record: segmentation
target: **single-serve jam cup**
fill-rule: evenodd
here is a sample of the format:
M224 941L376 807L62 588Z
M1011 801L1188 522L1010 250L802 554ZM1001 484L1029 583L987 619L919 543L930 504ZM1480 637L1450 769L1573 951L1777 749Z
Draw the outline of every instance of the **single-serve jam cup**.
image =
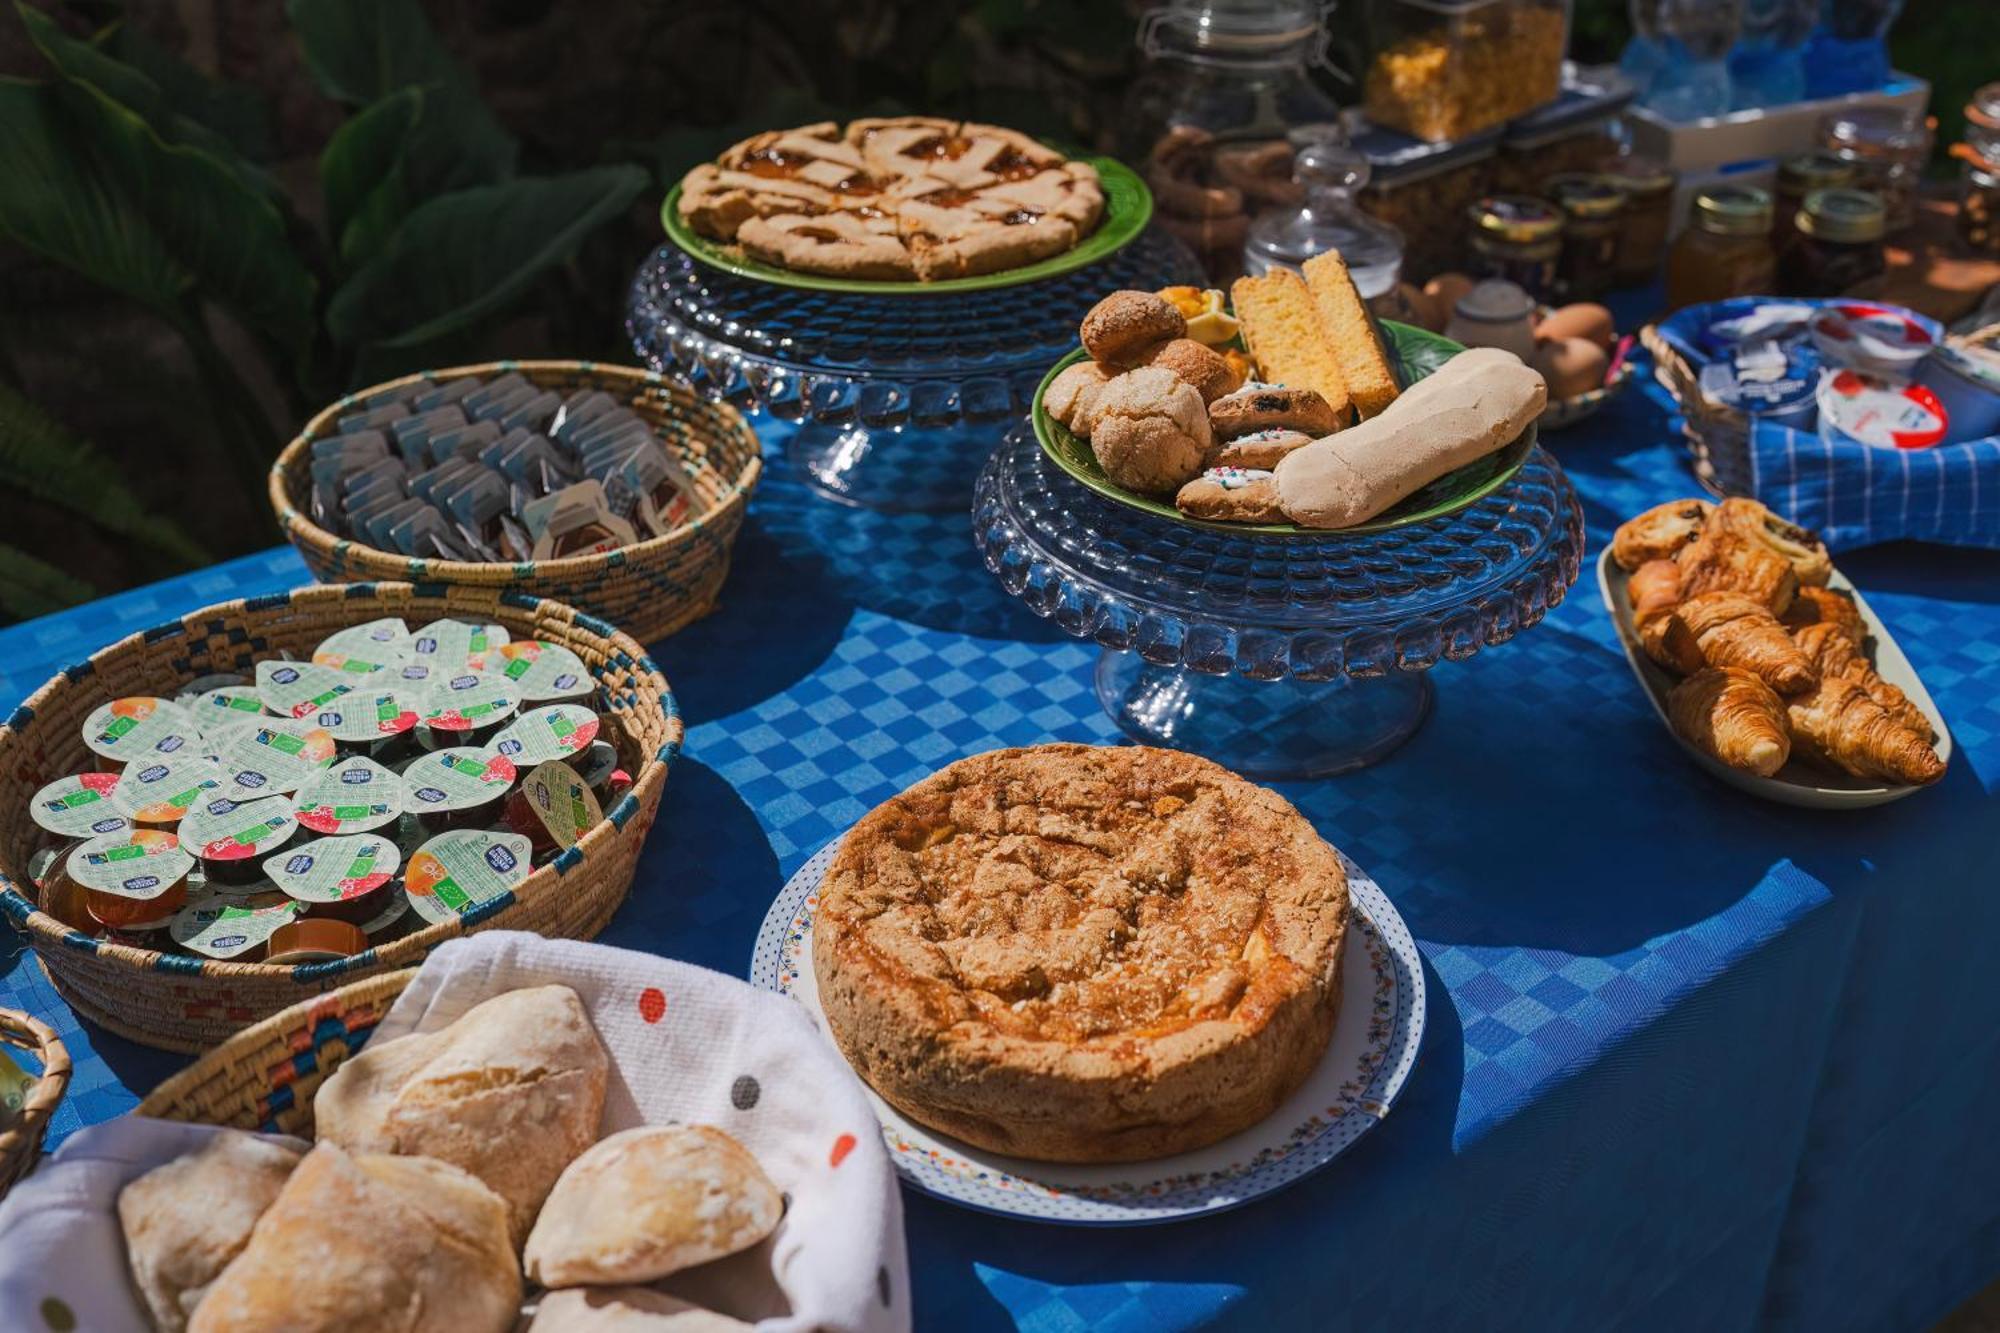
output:
M284 848L300 829L287 796L273 795L241 803L222 795L192 808L180 823L178 833L182 850L200 861L207 882L212 885L241 885L255 883L262 877L261 859Z
M405 807L416 816L425 834L434 835L448 830L496 823L503 803L517 778L517 767L505 757L478 747L449 747L417 757L403 773Z
M519 835L483 829L455 829L431 838L411 856L404 878L408 898L419 915L432 924L454 920L468 910L506 894L527 877L531 869L529 840Z
M264 860L264 873L289 897L304 904L309 917L326 917L361 926L381 916L401 893L394 876L401 863L401 854L392 837L370 834L314 838Z
M195 860L182 849L174 832L148 829L130 829L93 838L74 848L62 872L84 892L84 904L92 917L117 930L133 923L150 921L187 901L189 876Z
M315 774L295 795L292 808L300 825L316 834L329 835L368 833L393 825L405 808L405 790L402 777L365 755L341 759Z
M198 750L201 737L196 722L186 709L169 700L150 696L132 696L113 700L92 711L81 730L85 745L94 754L101 770L116 773L132 762L157 762Z

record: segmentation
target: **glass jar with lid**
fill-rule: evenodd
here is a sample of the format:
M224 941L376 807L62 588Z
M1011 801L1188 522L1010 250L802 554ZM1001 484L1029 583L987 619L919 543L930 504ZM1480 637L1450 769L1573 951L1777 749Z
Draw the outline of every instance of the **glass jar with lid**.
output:
M1519 286L1537 301L1547 301L1554 293L1556 271L1562 246L1563 216L1556 207L1539 198L1519 195L1493 195L1479 200L1468 210L1470 271L1473 277L1503 279Z
M1965 125L1963 141L1950 151L1964 163L1957 218L1959 236L1972 251L2000 254L2000 82L1979 87L1964 109Z
M1807 297L1835 297L1884 272L1884 208L1879 198L1868 191L1835 188L1816 190L1807 196L1795 219L1796 235L1784 246L1779 257L1780 292L1785 295Z
M1683 231L1669 255L1666 280L1667 303L1671 309L1736 296L1774 293L1776 278L1776 258L1769 236L1772 206L1768 192L1750 187L1717 185L1697 195L1689 226Z
M1599 160L1595 170L1613 180L1624 191L1626 202L1620 220L1620 238L1615 269L1616 281L1624 286L1650 283L1657 275L1664 260L1673 217L1673 197L1679 175L1657 159L1640 155L1619 155Z
M1118 131L1119 155L1141 167L1155 198L1157 224L1190 245L1216 282L1237 277L1252 219L1270 206L1298 207L1303 194L1293 179L1293 147L1286 135L1296 127L1338 125L1340 107L1312 81L1311 70L1325 60L1319 0L1176 0L1145 12L1137 35L1147 63L1125 98Z
M1851 165L1855 173L1850 185L1879 194L1885 210L1887 230L1891 235L1908 227L1914 221L1917 189L1933 138L1920 113L1899 106L1873 105L1850 108L1826 115L1820 121L1820 143L1827 152Z
M1255 277L1278 267L1297 269L1309 258L1332 249L1339 251L1362 299L1372 299L1395 289L1402 267L1403 237L1394 227L1367 217L1355 206L1355 193L1369 181L1369 160L1348 144L1342 134L1322 129L1298 132L1294 179L1305 197L1298 209L1270 209L1252 224L1243 257L1244 272Z
M1593 301L1609 289L1614 278L1626 196L1617 183L1607 176L1589 173L1569 173L1551 177L1544 183L1543 192L1563 214L1562 237L1556 277L1556 296L1565 301Z
M1773 245L1782 250L1796 233L1795 219L1805 197L1815 190L1847 187L1854 183L1856 171L1852 163L1823 150L1790 156L1779 163L1776 176L1772 235Z
M1372 122L1432 142L1457 140L1494 127L1554 100L1559 95L1569 22L1569 0L1375 0L1370 7L1370 54L1363 80L1364 106Z

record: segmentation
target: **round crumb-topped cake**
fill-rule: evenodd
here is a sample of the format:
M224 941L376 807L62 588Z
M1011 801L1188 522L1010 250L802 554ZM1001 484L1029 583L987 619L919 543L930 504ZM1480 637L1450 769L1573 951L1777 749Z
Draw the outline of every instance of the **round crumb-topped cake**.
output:
M824 879L812 935L817 988L832 1034L853 1067L890 1103L913 1120L982 1148L1042 1161L1113 1162L1165 1156L1213 1143L1262 1119L1317 1066L1335 1024L1349 891L1339 857L1288 801L1202 758L1161 749L1060 744L988 753L959 761L875 809L849 832Z

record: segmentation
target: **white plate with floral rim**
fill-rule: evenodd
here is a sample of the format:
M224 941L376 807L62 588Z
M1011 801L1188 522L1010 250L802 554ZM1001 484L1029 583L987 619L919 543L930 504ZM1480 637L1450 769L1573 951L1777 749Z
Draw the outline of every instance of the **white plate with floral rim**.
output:
M1341 1009L1327 1052L1307 1082L1260 1124L1206 1148L1152 1161L1097 1166L1035 1162L988 1152L917 1125L869 1091L896 1168L907 1183L938 1197L983 1211L1038 1220L1090 1225L1132 1225L1171 1221L1228 1210L1282 1188L1330 1162L1388 1113L1415 1063L1424 1025L1425 987L1420 957L1405 923L1377 884L1343 855L1354 911L1344 945ZM811 961L812 928L820 885L839 844L836 840L807 861L788 882L765 917L751 960L750 981L797 998L824 1027Z

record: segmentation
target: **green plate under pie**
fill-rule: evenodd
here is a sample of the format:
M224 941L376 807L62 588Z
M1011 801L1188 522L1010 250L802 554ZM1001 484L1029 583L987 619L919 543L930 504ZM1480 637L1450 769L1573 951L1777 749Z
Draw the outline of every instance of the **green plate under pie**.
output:
M1505 446L1431 482L1369 522L1341 529L1310 528L1291 523L1267 524L1228 523L1187 517L1171 501L1138 495L1117 486L1105 476L1088 442L1046 414L1042 398L1056 374L1087 356L1080 347L1051 368L1035 392L1031 415L1038 441L1049 458L1066 473L1096 493L1130 507L1185 524L1225 533L1325 537L1380 533L1442 517L1468 507L1506 484L1519 470L1536 441L1537 429L1532 423L1522 435ZM1432 373L1463 349L1461 345L1425 330L1392 321L1379 322L1397 364L1404 387Z
M1093 166L1098 172L1105 202L1104 215L1095 231L1070 250L1034 263L990 274L932 281L851 279L796 271L750 257L737 246L699 235L687 223L677 208L683 187L677 182L667 195L660 214L667 234L674 244L702 262L739 277L807 291L885 296L918 296L993 290L1067 274L1099 262L1126 246L1144 230L1152 215L1153 201L1143 179L1113 158L1086 155L1073 158Z

